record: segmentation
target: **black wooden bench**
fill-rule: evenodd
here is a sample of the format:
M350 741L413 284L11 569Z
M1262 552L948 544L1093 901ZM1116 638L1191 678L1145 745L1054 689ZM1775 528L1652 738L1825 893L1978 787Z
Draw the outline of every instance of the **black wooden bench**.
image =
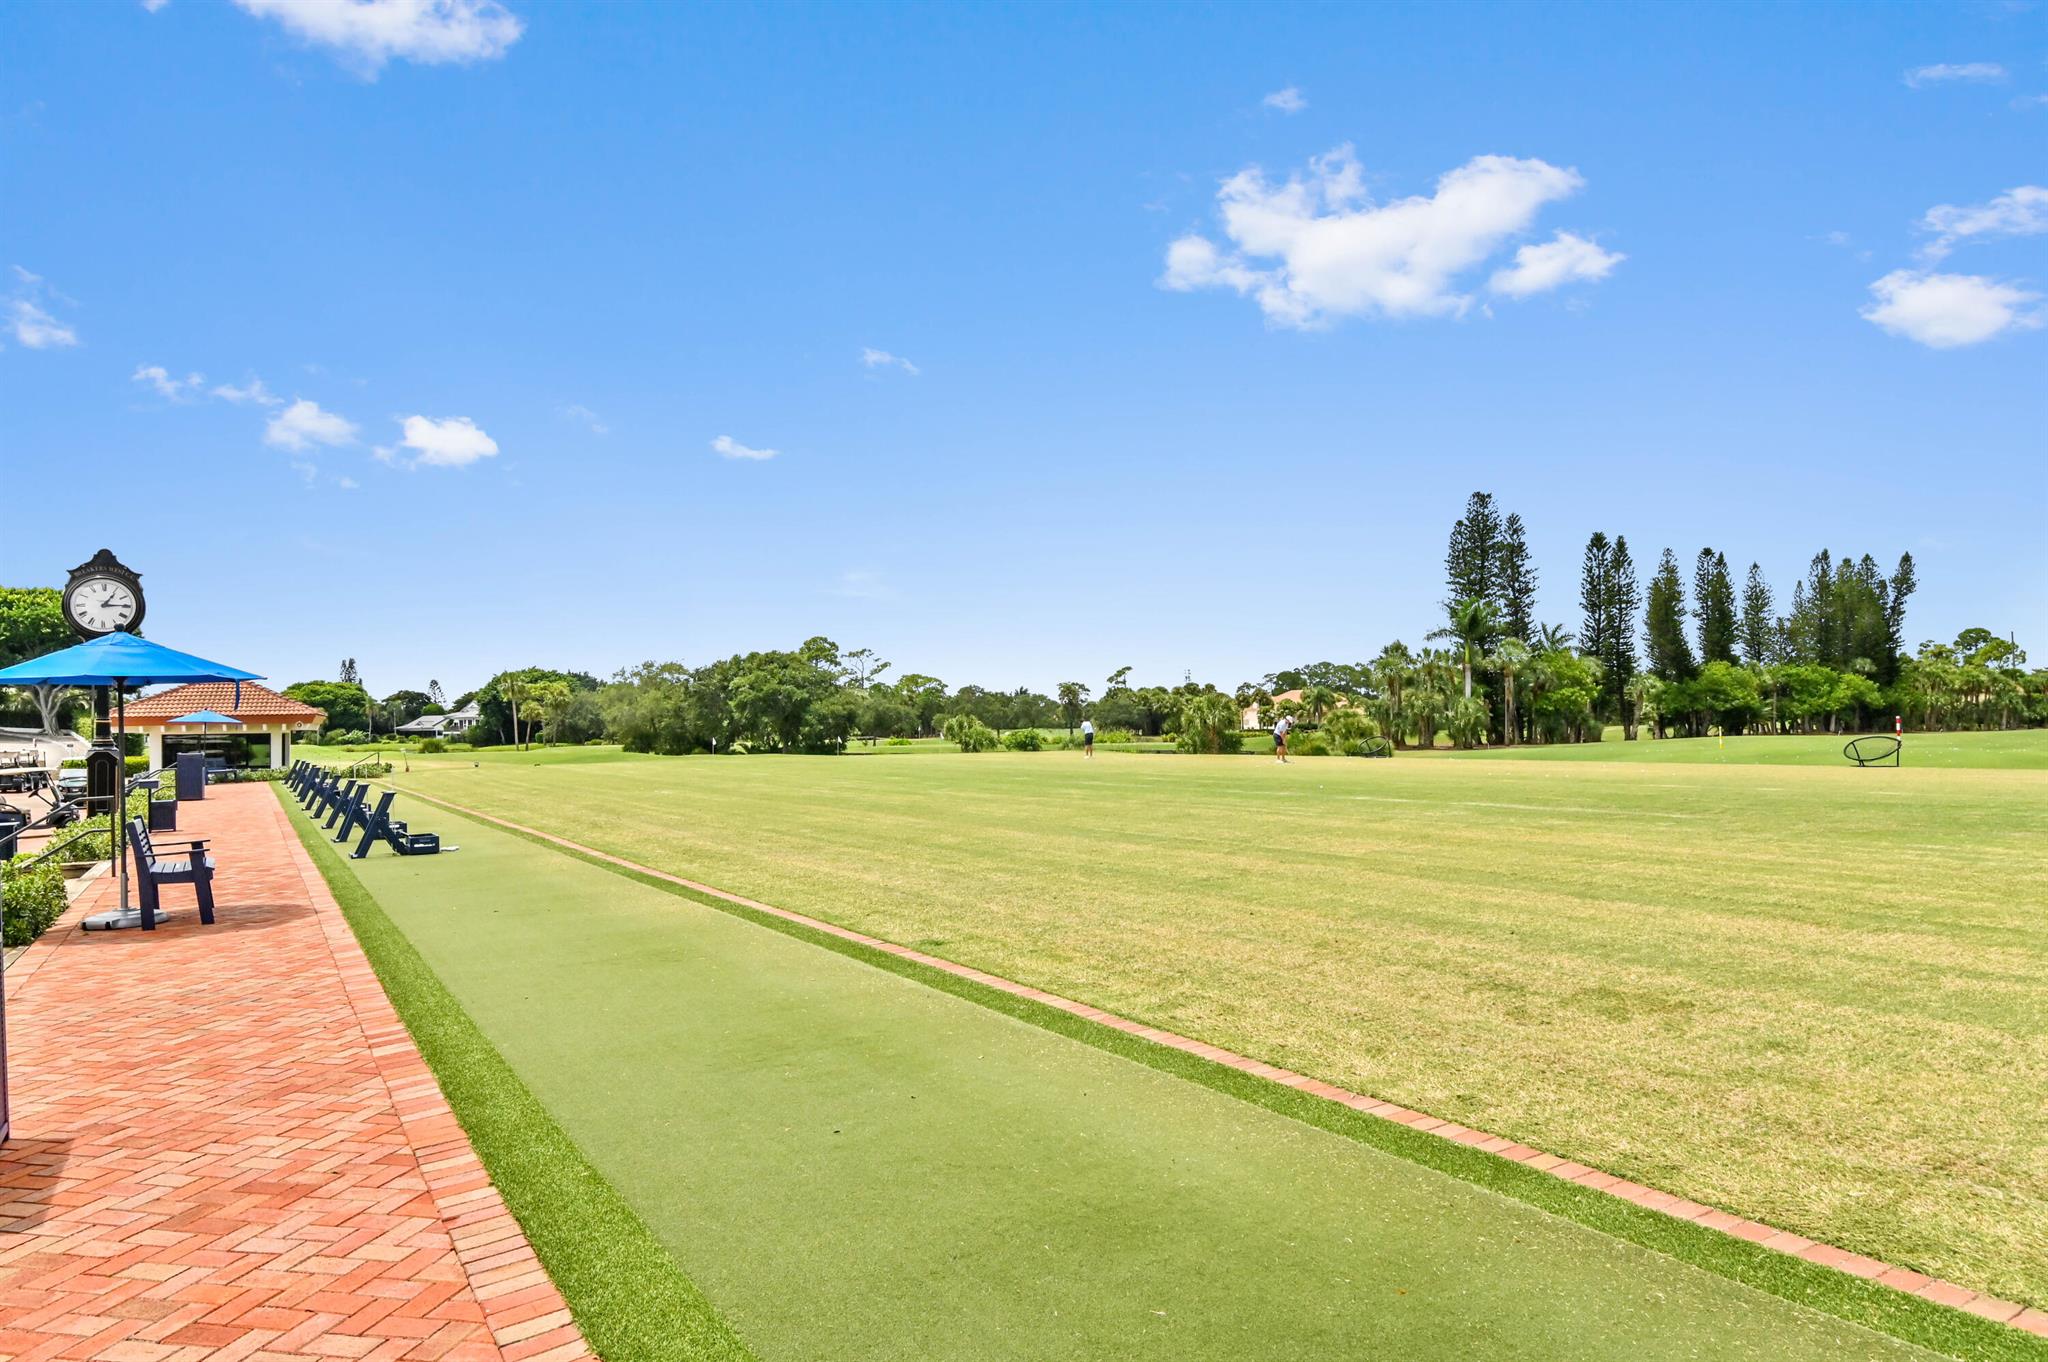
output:
M215 922L212 884L214 860L206 850L206 839L176 839L172 845L185 847L183 859L160 856L144 819L129 819L129 844L134 855L143 929L153 929L159 912L161 886L167 884L192 884L195 890L202 925Z

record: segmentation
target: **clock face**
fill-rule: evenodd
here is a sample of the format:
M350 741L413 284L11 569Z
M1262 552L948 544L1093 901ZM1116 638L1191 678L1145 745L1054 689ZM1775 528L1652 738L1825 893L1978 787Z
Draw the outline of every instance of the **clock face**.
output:
M138 611L137 595L128 584L113 578L93 577L80 581L70 595L68 607L71 619L82 630L98 634L111 633L125 628L136 619Z

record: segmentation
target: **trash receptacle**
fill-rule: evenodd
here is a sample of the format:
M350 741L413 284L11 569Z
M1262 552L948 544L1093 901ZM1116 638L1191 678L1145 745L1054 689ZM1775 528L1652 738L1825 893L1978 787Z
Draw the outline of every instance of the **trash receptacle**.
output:
M16 855L19 833L31 820L27 814L8 806L0 806L0 861L9 859Z
M150 797L147 804L147 827L150 832L176 831L177 802L173 799L164 799L157 797L162 782L158 779L146 779L135 782L134 789L148 793Z
M175 767L175 780L176 796L179 801L194 800L204 800L206 791L206 759L203 753L187 752L177 756Z

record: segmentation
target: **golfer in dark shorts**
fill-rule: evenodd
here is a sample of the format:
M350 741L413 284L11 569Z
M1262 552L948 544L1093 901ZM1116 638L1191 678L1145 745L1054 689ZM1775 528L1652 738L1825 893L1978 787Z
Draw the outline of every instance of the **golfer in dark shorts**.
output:
M1092 759L1093 750L1095 741L1095 732L1091 720L1084 719L1081 728L1084 747L1084 756Z
M1287 752L1287 741L1292 725L1292 717L1282 716L1274 727L1274 737L1277 762L1285 763L1288 761Z

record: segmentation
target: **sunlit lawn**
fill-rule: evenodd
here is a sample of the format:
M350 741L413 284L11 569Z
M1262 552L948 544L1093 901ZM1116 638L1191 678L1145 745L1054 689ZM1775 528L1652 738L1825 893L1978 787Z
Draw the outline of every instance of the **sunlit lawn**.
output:
M1195 758L1072 754L937 756L909 762L805 758L656 758L574 750L413 759L405 785L1158 1023L1844 1246L2037 1304L2048 1294L2048 977L2048 777L2024 771L1663 765L1625 762Z

